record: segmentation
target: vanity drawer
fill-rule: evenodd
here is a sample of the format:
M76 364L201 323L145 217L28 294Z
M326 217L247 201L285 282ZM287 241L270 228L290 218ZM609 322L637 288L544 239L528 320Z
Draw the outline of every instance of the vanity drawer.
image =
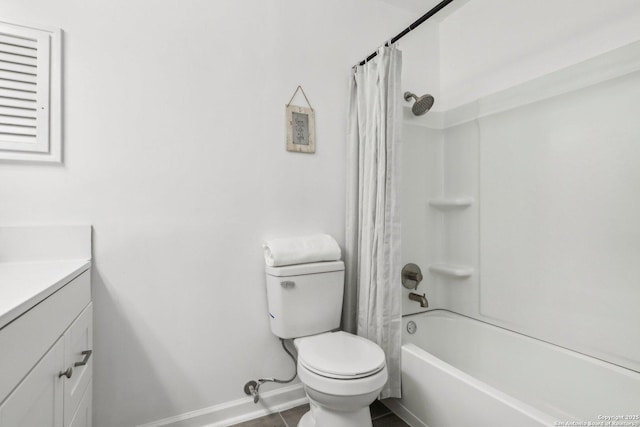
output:
M90 270L87 270L56 292L15 320L0 330L0 402L4 401L11 391L24 377L65 331L74 320L90 302Z

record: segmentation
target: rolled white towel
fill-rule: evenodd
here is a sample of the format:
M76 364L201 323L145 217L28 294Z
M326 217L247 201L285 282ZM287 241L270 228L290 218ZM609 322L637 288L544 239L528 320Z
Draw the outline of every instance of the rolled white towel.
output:
M337 242L332 236L325 234L316 235L294 238L283 238L270 240L263 243L265 262L267 266L278 266L307 263L327 261L335 261L341 259L341 250Z

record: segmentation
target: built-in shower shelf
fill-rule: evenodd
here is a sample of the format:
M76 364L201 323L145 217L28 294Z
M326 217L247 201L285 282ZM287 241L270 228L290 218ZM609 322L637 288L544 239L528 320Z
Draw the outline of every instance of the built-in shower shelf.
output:
M429 199L429 205L435 208L442 210L461 209L469 207L474 201L474 199L470 197L459 197L455 198L447 198Z
M435 264L428 267L429 271L433 273L445 276L459 278L463 278L468 277L472 275L474 270L472 267L446 264Z

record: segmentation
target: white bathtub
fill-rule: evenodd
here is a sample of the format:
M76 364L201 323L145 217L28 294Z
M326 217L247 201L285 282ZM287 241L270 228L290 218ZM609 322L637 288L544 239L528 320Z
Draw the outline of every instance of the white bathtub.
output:
M386 404L412 426L447 427L475 426L479 427L576 426L640 426L640 374L617 366L478 321L443 310L434 311L405 317L403 321L402 374L403 399L389 399ZM407 324L412 321L418 327L414 335L407 332Z

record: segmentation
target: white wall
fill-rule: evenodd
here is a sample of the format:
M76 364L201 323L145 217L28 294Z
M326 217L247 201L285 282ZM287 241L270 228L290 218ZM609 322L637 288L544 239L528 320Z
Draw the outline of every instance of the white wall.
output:
M442 109L447 110L478 98L546 74L636 40L640 37L640 12L636 0L603 1L599 0L472 0L449 16L440 24L441 79L443 98Z
M293 0L143 1L4 0L1 11L3 20L44 24L64 29L64 166L0 164L0 224L56 224L91 223L94 227L95 374L94 407L95 427L127 427L241 398L244 382L263 376L290 376L291 364L268 327L260 242L267 238L324 231L344 241L344 140L349 68L413 18L411 14L382 3L358 0L297 1ZM317 153L311 156L284 151L284 105L297 85L302 84L316 112Z

